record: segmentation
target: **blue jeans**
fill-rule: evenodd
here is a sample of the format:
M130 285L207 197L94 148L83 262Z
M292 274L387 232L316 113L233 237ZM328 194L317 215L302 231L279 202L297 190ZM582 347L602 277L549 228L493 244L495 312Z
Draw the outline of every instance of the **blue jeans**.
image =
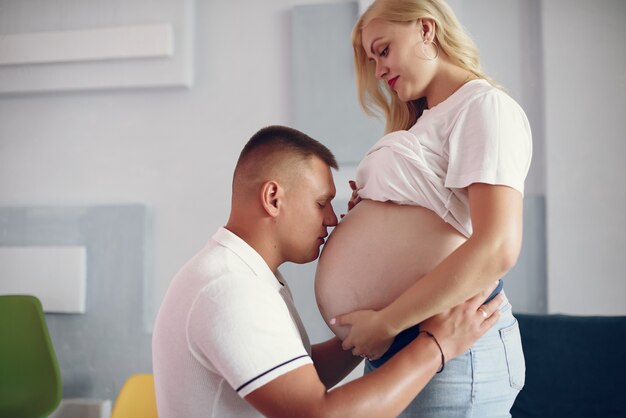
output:
M500 307L501 317L495 325L465 353L447 362L444 371L433 378L422 391L400 415L402 417L443 418L471 417L475 418L510 417L510 410L517 395L524 385L525 375L525 365L518 324L512 313L510 303L506 299ZM374 370L374 366L366 360L365 374Z

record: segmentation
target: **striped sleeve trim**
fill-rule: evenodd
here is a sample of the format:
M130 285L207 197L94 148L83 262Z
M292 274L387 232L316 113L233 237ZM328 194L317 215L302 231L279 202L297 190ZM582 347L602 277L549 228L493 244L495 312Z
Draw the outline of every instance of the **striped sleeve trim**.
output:
M285 365L293 362L297 360L309 356L306 354L291 359L284 362L260 374L243 384L238 388L237 387L236 392L239 392L247 386L257 380L269 373Z

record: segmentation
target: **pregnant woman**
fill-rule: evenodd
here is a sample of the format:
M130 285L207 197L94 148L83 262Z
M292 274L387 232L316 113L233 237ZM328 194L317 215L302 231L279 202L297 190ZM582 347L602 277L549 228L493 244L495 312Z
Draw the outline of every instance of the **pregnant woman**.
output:
M521 107L482 73L476 48L447 4L440 0L376 0L357 21L352 37L360 102L368 113L380 112L385 115L387 134L370 149L358 168L349 212L331 234L320 257L316 278L316 295L323 318L354 354L367 357L365 373L374 370L417 335L419 323L464 301L501 277L515 264L521 247L524 181L530 165L532 150L530 127ZM449 362L404 412L402 416L438 417L510 417L509 411L524 382L524 362L517 322L505 297L499 322L466 353Z

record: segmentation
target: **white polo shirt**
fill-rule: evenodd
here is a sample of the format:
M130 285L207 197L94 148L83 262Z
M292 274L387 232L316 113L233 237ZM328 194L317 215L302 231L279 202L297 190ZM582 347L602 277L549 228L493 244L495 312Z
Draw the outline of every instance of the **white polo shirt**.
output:
M262 416L242 398L275 378L311 362L309 341L293 303L290 291L280 275L275 276L260 255L239 237L221 227L202 250L183 266L171 283L157 316L152 342L153 364L157 405L160 418L212 417L257 417Z

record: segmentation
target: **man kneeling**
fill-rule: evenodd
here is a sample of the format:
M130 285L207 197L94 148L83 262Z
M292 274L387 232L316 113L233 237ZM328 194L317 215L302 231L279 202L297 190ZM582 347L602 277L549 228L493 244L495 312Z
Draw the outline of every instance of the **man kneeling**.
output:
M422 334L374 373L333 389L362 359L344 351L338 338L311 346L295 307L289 290L278 269L283 262L305 263L316 260L329 228L338 224L331 202L336 194L331 169L338 167L335 158L326 147L301 132L286 127L272 126L258 131L242 150L233 177L231 214L227 224L216 232L203 249L184 265L171 283L158 314L153 335L153 364L158 412L161 418L210 417L258 417L397 416L447 361L465 351L497 321L500 296L481 307L490 314L486 319L477 311L492 289L487 289L467 302L421 323Z

